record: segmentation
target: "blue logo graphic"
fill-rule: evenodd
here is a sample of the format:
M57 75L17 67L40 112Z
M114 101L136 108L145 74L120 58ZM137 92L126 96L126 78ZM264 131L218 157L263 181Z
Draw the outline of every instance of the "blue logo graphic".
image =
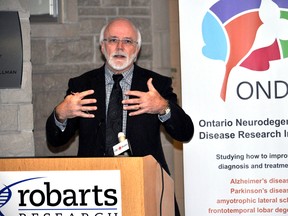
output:
M11 188L11 187L24 182L37 179L42 178L44 177L34 177L36 178L31 178L22 180L17 182L15 182L9 185L8 186L4 185L5 187L4 188L0 190L0 209L3 207L4 206L8 203L12 196L12 192L10 188ZM1 211L1 209L0 212L0 216L5 216Z

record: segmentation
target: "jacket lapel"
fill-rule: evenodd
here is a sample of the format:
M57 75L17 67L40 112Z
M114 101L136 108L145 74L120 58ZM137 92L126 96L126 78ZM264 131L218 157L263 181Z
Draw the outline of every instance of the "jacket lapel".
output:
M131 90L146 91L148 91L147 82L148 78L144 71L139 67L136 65L134 65L133 77L132 79Z
M131 90L133 90L146 92L148 91L147 82L148 78L149 78L145 72L139 67L136 65L134 65L133 78L132 77ZM127 122L126 133L127 137L130 137L131 134L136 134L132 131L134 131L134 127L132 126L139 124L139 118L137 117L129 117L129 111L127 114Z

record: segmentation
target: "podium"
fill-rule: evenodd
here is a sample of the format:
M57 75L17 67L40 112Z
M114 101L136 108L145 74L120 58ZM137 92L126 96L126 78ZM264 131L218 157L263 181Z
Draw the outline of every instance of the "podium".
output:
M122 213L123 216L156 216L161 215L170 216L174 215L174 183L171 177L163 170L158 162L151 156L147 156L143 157L120 157L98 158L80 158L76 157L68 158L0 158L0 171L60 171L77 171L86 170L90 171L97 170L120 170L121 181Z

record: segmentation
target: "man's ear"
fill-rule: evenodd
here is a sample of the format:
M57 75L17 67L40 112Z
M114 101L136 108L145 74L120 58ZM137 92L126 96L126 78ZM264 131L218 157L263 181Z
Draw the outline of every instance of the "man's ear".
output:
M105 50L103 42L101 42L100 46L102 54L104 55L104 50L105 52L104 48Z

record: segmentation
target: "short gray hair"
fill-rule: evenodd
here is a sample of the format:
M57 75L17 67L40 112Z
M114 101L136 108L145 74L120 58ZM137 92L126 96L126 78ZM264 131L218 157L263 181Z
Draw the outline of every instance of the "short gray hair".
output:
M103 26L100 32L99 43L100 45L103 42L104 38L104 34L106 29L110 23L116 20L126 20L131 23L132 26L135 30L137 34L137 45L140 49L142 41L140 30L129 20L124 18L118 18L113 20L107 24Z

